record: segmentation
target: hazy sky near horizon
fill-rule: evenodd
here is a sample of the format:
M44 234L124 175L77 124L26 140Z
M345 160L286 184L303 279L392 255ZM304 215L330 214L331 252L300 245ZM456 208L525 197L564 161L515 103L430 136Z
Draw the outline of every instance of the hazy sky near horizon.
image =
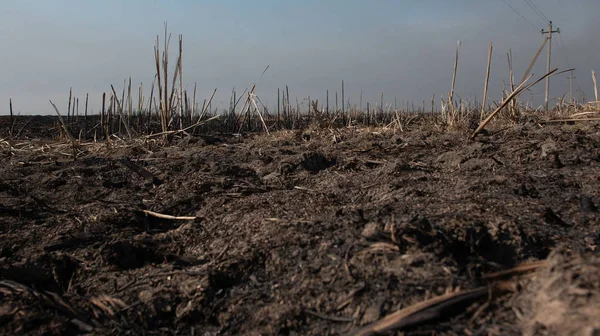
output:
M378 102L382 92L386 103L413 101L416 105L436 94L436 102L450 90L455 49L458 40L462 41L455 92L464 99L482 96L489 41L494 44L489 99L499 100L503 82L509 82L507 52L512 49L515 80L519 80L542 41L541 28L547 29L547 23L522 0L314 0L292 1L257 0L253 1L133 0L52 0L1 0L0 23L0 43L3 47L0 65L0 101L4 101L0 114L8 114L8 99L12 97L15 114L48 114L54 112L47 100L52 99L62 111L66 111L69 88L82 100L89 92L91 108L97 113L102 92L109 92L112 83L119 92L123 86L123 80L131 76L135 87L143 81L147 98L155 70L153 51L156 35L162 35L165 20L172 34L170 59L173 66L177 55L177 34L183 34L183 81L189 92L196 81L199 103L218 88L213 107L228 107L232 87L239 93L256 83L258 97L270 107L275 107L277 88L289 87L292 101L297 97L306 106L306 96L324 102L326 90L330 90L330 105L344 80L347 100L357 105L363 90L363 104ZM600 44L598 40L600 4L599 0L531 0L562 32L553 39L552 67L575 68L574 92L579 87L585 92L587 100L593 100L592 68L600 72ZM568 73L551 78L551 95L555 97L568 93ZM543 52L533 71L537 77L545 72L546 56ZM542 104L544 84L540 83L532 92L536 103ZM520 17L506 3L527 19ZM259 78L267 65L269 70Z

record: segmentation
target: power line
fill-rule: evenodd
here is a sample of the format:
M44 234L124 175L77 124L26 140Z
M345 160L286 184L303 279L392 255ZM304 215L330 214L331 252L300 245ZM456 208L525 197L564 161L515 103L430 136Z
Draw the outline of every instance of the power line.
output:
M564 43L562 36L562 34L559 34L559 47L563 56L568 64L569 63L570 63L567 52L567 50Z
M548 17L534 4L536 3L533 3L533 0L528 0L533 6L542 16L542 17L546 19L546 21L550 21Z
M527 5L544 21L549 21L547 18L539 9L531 0L524 0Z
M557 44L561 57L564 62L567 62L567 58L563 48L560 42L560 37Z
M534 0L524 0L527 5L541 18L546 21L550 22L549 18L540 10L538 6L537 7L533 1ZM563 35L559 35L558 44L559 50L561 54L561 56L565 62L569 63L569 61L568 57L562 36Z
M533 0L524 0L525 3L543 20L547 22L551 21L544 15L544 13L531 1Z
M511 5L505 0L501 0L509 7L519 16L524 20L531 26L535 29L537 30L536 26L530 21L520 13Z

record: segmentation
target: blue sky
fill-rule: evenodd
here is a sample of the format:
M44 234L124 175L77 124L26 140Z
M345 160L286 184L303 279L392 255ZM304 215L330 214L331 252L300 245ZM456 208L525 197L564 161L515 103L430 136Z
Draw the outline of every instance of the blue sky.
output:
M240 92L258 82L257 92L262 101L274 107L277 89L289 85L291 97L303 101L307 96L324 102L326 89L333 95L344 79L347 99L358 105L361 90L364 103L379 101L382 91L386 102L430 100L432 94L438 96L449 92L456 41L462 40L456 91L462 98L481 97L489 42L494 44L489 99L499 100L503 81L508 82L507 52L512 49L515 77L519 79L541 42L540 30L548 24L522 0L505 0L530 22L525 21L501 0L390 0L218 1L162 0L94 1L72 0L3 0L0 15L0 42L4 50L0 64L0 101L12 97L16 112L24 114L45 114L53 112L47 100L52 99L62 110L66 109L69 86L80 97L90 94L91 107L97 110L102 92L109 92L111 84L120 89L125 78L132 77L133 82L149 88L155 71L152 51L157 34L161 34L166 20L173 35L171 61L175 63L177 34L184 35L184 84L190 88L197 82L199 101L218 88L214 106L227 106L232 87ZM600 45L598 41L600 0L532 0L561 30L561 35L553 40L553 67L577 67L574 86L583 88L589 101L593 93L590 71L600 64ZM552 96L560 96L568 91L567 74L552 78ZM537 75L544 74L545 52L533 71ZM543 83L533 91L537 104L543 100ZM263 77L258 78L268 64L269 69Z

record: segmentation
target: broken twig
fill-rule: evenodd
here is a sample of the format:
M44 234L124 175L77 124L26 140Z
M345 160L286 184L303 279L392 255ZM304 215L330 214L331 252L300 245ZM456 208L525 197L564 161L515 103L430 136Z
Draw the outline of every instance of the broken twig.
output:
M393 330L404 329L425 323L456 311L457 307L469 305L481 299L486 297L491 293L496 294L508 291L511 283L497 283L489 287L487 286L465 291L451 293L436 297L416 304L391 314L378 321L366 326L353 335L358 336L369 336L376 335Z
M164 219L177 220L194 220L198 217L192 216L173 216L159 213L148 210L143 210L144 213L151 216Z

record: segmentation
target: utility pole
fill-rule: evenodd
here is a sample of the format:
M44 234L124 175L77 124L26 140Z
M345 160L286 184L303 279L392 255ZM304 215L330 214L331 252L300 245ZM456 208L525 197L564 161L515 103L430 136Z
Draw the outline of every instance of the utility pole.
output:
M553 31L552 25L552 21L549 21L549 24L548 31L541 30L541 34L548 34L547 38L548 44L547 67L547 73L551 72L550 71L551 63L551 48L552 34L555 33L560 33L560 29L554 30ZM545 100L545 110L548 111L549 105L549 82L550 76L546 77Z
M573 88L572 90L573 79L577 78L574 76L573 75L573 70L570 71L570 76L566 78L570 79L569 80L570 93L569 97L570 99L570 103L573 103Z

